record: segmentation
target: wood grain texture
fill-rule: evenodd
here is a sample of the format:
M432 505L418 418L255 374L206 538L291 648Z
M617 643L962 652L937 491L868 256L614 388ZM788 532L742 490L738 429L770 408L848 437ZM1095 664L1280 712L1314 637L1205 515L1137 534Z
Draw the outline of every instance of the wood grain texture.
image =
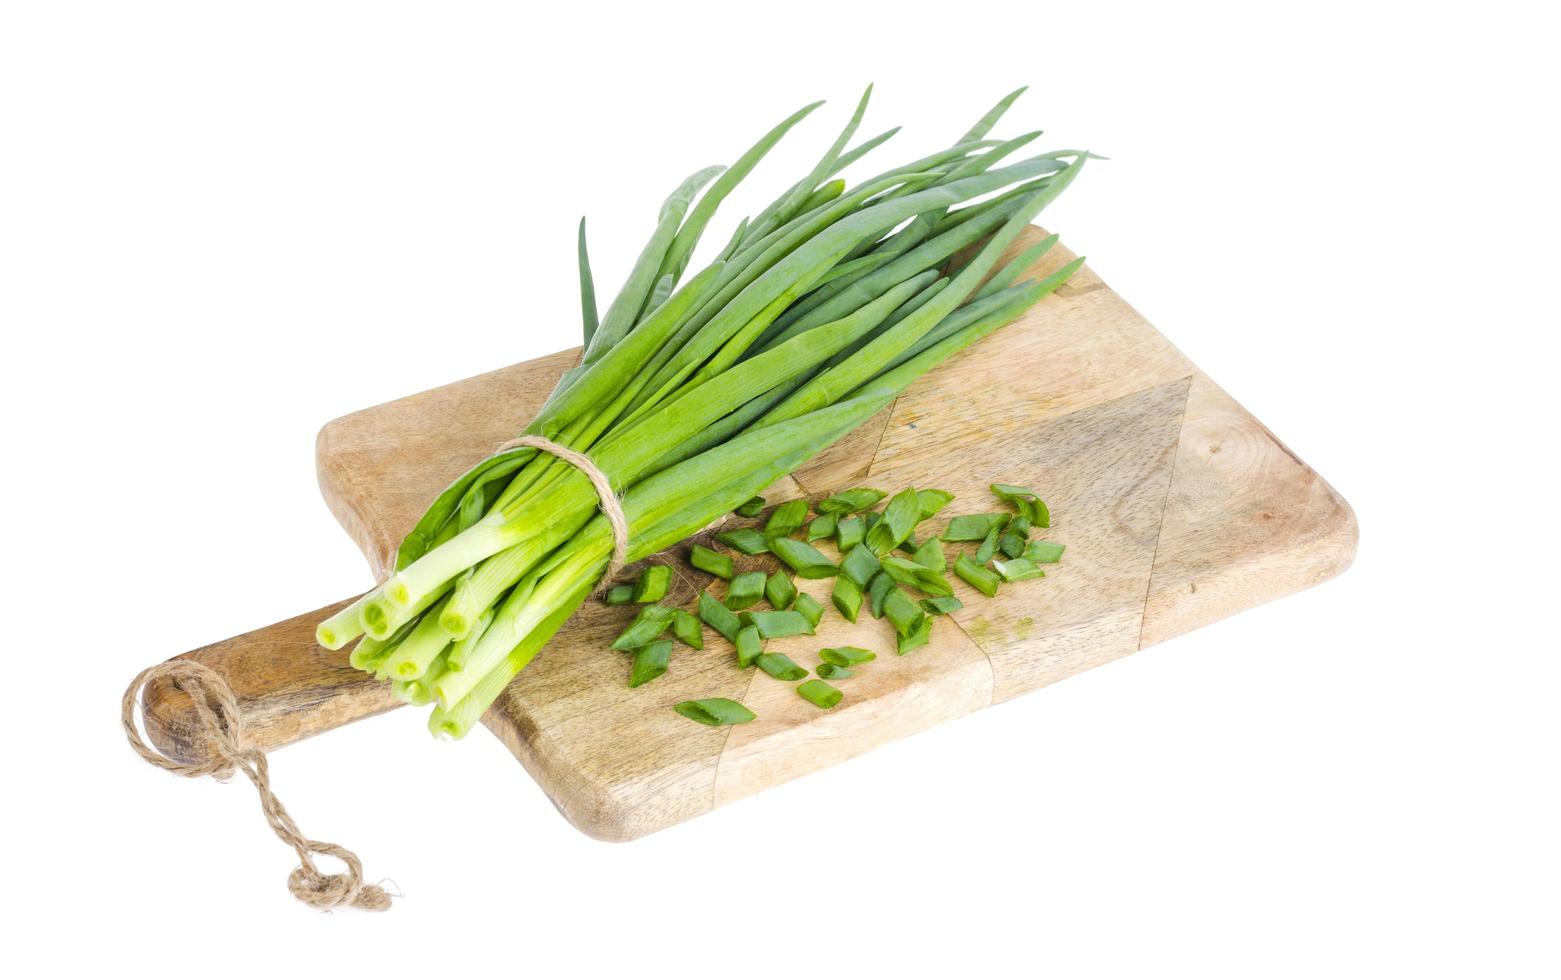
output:
M941 622L929 647L898 658L889 625L866 616L854 626L830 611L816 636L770 643L812 669L821 646L853 644L878 650L879 659L838 685L847 697L834 711L822 712L795 695L794 685L735 669L731 646L708 630L702 652L679 648L668 675L635 691L626 687L627 658L607 648L633 611L588 602L484 718L574 825L600 839L629 840L900 737L1047 684L1340 573L1353 557L1357 525L1343 499L1086 268L1023 318L929 374L879 414L771 490L771 499L821 495L864 481L891 491L913 483L953 490L959 498L927 527L939 529L948 515L995 509L985 485L995 480L1034 486L1050 503L1055 525L1045 536L1068 545L1067 557L1041 581L1007 587L990 600L954 582L965 608ZM570 350L339 418L322 429L318 443L320 485L328 504L380 574L429 499L530 417L577 354ZM386 691L311 641L321 611L190 653L233 679L257 742L275 746L393 706ZM732 729L704 729L669 710L677 701L714 695L743 700L760 718ZM194 753L178 691L154 691L148 696L149 732L176 755ZM710 579L684 563L685 542L663 556L679 571L668 601L688 603ZM1058 246L1036 266L1042 275L1073 257ZM828 604L829 581L798 584ZM1043 234L1034 229L1013 246L1016 252Z

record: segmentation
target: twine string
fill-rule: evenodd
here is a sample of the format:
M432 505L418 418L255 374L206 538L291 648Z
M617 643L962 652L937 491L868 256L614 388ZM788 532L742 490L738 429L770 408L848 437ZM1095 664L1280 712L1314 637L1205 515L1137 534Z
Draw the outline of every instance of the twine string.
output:
M571 449L539 436L521 436L501 444L493 451L497 453L515 448L530 447L554 456L581 471L589 480L599 499L601 510L611 526L614 542L612 557L599 582L605 584L611 581L626 564L629 541L629 525L620 500L609 479L588 455Z
M370 910L389 909L392 898L381 886L364 882L361 862L353 852L337 844L309 839L304 835L271 788L266 756L260 749L246 746L241 715L234 691L216 671L192 660L170 660L141 671L126 690L122 704L122 723L131 746L144 760L166 771L191 778L209 775L225 782L237 769L256 786L263 812L275 835L295 850L300 863L288 877L288 888L296 899L323 911L345 905ZM143 740L135 722L135 704L144 686L161 679L167 679L192 698L202 733L209 738L213 751L205 761L194 764L181 763L153 749ZM328 855L341 861L347 870L338 874L323 873L314 862L314 855Z

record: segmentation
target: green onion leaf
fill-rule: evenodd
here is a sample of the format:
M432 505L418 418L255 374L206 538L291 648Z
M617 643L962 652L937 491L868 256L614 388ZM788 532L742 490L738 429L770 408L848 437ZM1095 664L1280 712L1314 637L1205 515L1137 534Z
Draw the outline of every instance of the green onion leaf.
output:
M1026 488L1007 484L993 483L990 488L995 495L1016 507L1021 514L1029 518L1036 527L1050 528L1049 511L1045 504L1035 492Z
M930 615L946 615L964 607L963 603L955 596L936 596L920 600L920 604Z
M749 611L743 615L749 623L757 628L764 639L772 639L803 635L811 635L814 631L814 626L801 613L794 610Z
M856 623L863 600L863 590L852 578L842 575L835 579L831 599L836 608L847 621Z
M819 665L816 671L817 675L821 678L828 679L843 679L853 676L853 671L848 668L828 663L824 663Z
M750 667L763 652L762 645L762 638L757 627L749 624L739 631L735 642L738 666L743 669Z
M972 559L962 552L955 561L954 570L959 577L988 597L995 597L1000 581L998 575Z
M760 570L736 575L730 582L723 603L730 609L744 609L757 603L764 595L766 583L766 575Z
M611 644L611 649L623 651L634 650L653 642L668 628L673 617L674 609L655 605L650 605L642 608L631 623Z
M778 569L767 578L765 592L766 598L775 609L779 610L788 608L797 597L798 591L791 578L782 571Z
M866 588L881 569L881 561L864 543L852 549L846 556L840 566L841 573L860 588Z
M632 602L635 586L631 584L621 584L610 587L604 597L604 602L609 605L624 605Z
M731 642L735 642L741 627L737 616L724 605L706 592L701 591L698 601L698 618Z
M943 540L950 542L983 540L1005 515L992 513L982 514L959 515L952 519L942 536Z
M936 537L931 537L915 550L912 560L917 564L936 572L941 572L947 569L947 561L942 546L942 541Z
M937 596L952 595L952 588L942 574L915 562L896 555L885 555L882 560L883 571L898 583L918 589L930 595Z
M689 561L694 568L704 571L720 578L729 580L733 578L735 571L732 557L701 545L695 544L691 549Z
M897 638L897 654L904 655L929 643L933 620L930 616L923 619L913 632L907 635L903 635Z
M843 696L842 692L822 680L816 679L811 679L797 686L797 692L805 699L822 709L831 709L839 703Z
M1033 562L1023 558L1015 558L1007 561L997 560L993 562L993 566L999 575L1007 582L1016 582L1044 577L1044 571Z
M919 513L918 523L926 520L935 515L954 499L955 495L947 491L935 489L918 491Z
M589 262L586 232L586 219L583 215L578 226L577 241L577 253L583 326L583 343L588 348L599 323L593 280Z
M1011 527L1002 533L998 542L998 550L1011 559L1017 559L1023 555L1027 543L1024 537L1014 532Z
M807 543L786 537L772 537L769 542L772 552L795 571L797 575L805 579L817 579L837 575L837 568L827 557Z
M865 522L861 517L855 516L837 518L837 545L842 554L849 552L865 540L866 528Z
M922 608L902 590L896 587L889 590L884 599L883 605L884 615L891 623L901 637L910 636L923 626L928 618Z
M718 533L715 537L718 541L746 554L756 555L770 552L768 540L760 531L750 528L740 528Z
M666 673L673 644L671 640L662 640L637 648L627 685L631 688L636 688Z
M799 680L807 676L808 671L797 664L784 654L764 652L758 655L755 662L760 669L775 679L786 681Z
M882 618L885 598L890 590L894 588L894 582L887 574L880 572L869 585L868 590L869 610L875 618Z
M694 649L703 649L703 634L699 618L685 611L680 609L675 612L672 625L674 635L682 643Z
M854 488L832 496L819 503L816 509L822 514L850 515L855 514L872 506L887 495L884 491L868 488Z
M736 508L734 513L741 517L748 518L756 517L762 512L766 505L766 499L761 496L755 496Z
M984 565L991 560L995 553L998 539L1001 529L1001 525L994 525L982 541L975 554L974 561L979 565Z
M860 647L844 646L845 647L825 648L819 651L820 658L826 663L843 667L855 666L875 660L877 655L872 651Z
M823 606L813 597L806 593L800 593L797 597L794 604L795 610L801 613L809 621L810 625L816 628L822 617L824 610Z
M886 507L881 520L868 531L866 543L876 554L883 555L891 551L911 534L920 515L920 504L916 489L908 489L896 495Z
M787 502L779 506L772 512L763 532L768 537L789 535L800 529L806 520L808 509L808 500L799 498Z
M685 701L676 705L674 709L678 714L704 725L715 727L744 723L754 720L756 715L740 703L724 698L712 698L706 699Z
M1022 557L1038 564L1058 563L1064 552L1065 546L1057 543L1041 540L1037 540L1029 543Z
M670 585L672 570L669 565L653 564L644 568L634 587L633 601L637 603L652 603L664 598Z
M809 523L806 535L806 539L810 542L816 540L827 539L836 535L837 525L837 516L832 514L823 514Z

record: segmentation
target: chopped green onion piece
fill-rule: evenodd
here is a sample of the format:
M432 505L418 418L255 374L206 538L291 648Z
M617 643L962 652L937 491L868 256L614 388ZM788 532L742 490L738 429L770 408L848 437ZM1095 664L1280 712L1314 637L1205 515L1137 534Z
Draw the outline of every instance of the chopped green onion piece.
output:
M633 601L637 603L652 603L664 598L670 585L672 570L669 566L662 564L654 564L646 567L642 572L634 587Z
M929 643L933 620L930 616L924 618L914 631L909 634L897 637L897 654L904 655Z
M741 517L750 518L756 517L762 512L766 505L765 498L756 495L735 509L734 513Z
M748 555L756 555L770 552L768 540L762 533L755 529L749 528L740 528L718 533L715 538L722 543L734 548Z
M872 581L868 588L868 597L870 611L875 618L882 618L885 598L890 590L894 588L894 582L887 574L880 572Z
M802 635L811 635L814 631L814 626L801 613L794 610L778 610L768 611L760 610L743 614L753 626L757 627L761 636L766 639L771 639Z
M807 676L808 671L797 664L784 654L764 652L758 655L755 662L759 668L775 679L786 681L798 680Z
M724 605L706 592L701 591L698 602L698 618L731 642L735 642L741 627L737 616Z
M671 640L662 640L637 648L627 685L631 688L636 688L666 673L673 644Z
M695 616L679 608L675 613L673 620L673 633L679 641L694 649L703 649L703 635L700 620Z
M613 585L606 593L604 599L605 603L609 605L625 605L633 601L634 585L630 584Z
M742 628L737 635L735 642L738 666L745 669L753 665L756 659L763 653L762 644L762 638L756 626L750 625Z
M1032 527L1032 523L1029 517L1021 514L1014 517L1008 524L1008 528L1018 534L1027 537Z
M998 544L998 550L1011 559L1016 559L1023 555L1027 542L1024 537L1016 533L1010 528L1001 534Z
M847 553L865 539L866 529L865 521L859 516L837 518L837 545L842 554Z
M952 519L942 536L943 540L950 542L983 540L1005 515L993 513L960 515Z
M840 573L861 588L868 586L881 569L880 559L864 544L860 544L850 551L840 565Z
M911 534L919 517L920 505L915 489L908 489L896 495L886 507L880 520L868 532L865 543L877 554L882 555L891 551Z
M922 608L902 590L896 587L890 589L885 597L883 605L884 614L901 637L908 636L916 632L928 618Z
M690 552L690 564L695 568L724 579L731 580L735 572L733 561L730 556L695 543Z
M959 577L988 597L995 596L1000 582L998 575L972 559L962 552L955 561L954 570Z
M941 572L947 569L947 561L942 546L942 542L937 536L929 539L916 549L912 559L915 563L933 571Z
M936 596L921 600L921 605L930 615L945 615L964 607L963 603L955 596Z
M724 698L712 698L708 699L685 701L678 704L673 708L678 714L704 725L715 727L744 723L754 720L756 715L740 703Z
M995 553L1001 525L994 525L982 541L975 554L974 559L977 565L984 565L991 560Z
M611 649L624 651L637 649L654 641L667 629L671 622L674 610L669 608L655 605L649 605L642 608L631 623L611 644Z
M771 550L801 577L807 579L815 579L829 577L837 574L837 568L827 557L807 543L786 537L771 537L770 542Z
M883 491L869 488L854 488L832 496L817 504L817 510L824 514L854 514L873 506L887 494Z
M822 617L824 610L823 606L813 597L806 593L800 593L797 597L794 604L795 610L799 612L816 628Z
M820 658L826 663L843 667L855 666L875 660L877 655L872 651L860 647L844 646L845 647L825 648L819 651Z
M954 499L955 495L947 491L936 489L918 491L919 513L918 523L926 520L935 515Z
M808 509L807 499L798 498L780 505L773 511L764 529L764 534L769 537L790 535L800 529L806 521Z
M767 578L765 592L766 598L774 608L778 610L788 608L797 597L798 591L791 578L783 571L777 570Z
M832 514L823 514L809 523L806 535L808 542L834 537L837 530L837 516Z
M1050 528L1049 511L1045 504L1035 492L1026 488L1007 484L993 483L990 489L995 495L1016 507L1020 514L1029 518L1036 527Z
M728 609L743 609L755 604L763 597L766 583L766 575L760 570L736 575L729 584L724 602Z
M896 555L887 555L882 558L883 571L900 584L909 586L935 596L952 595L952 588L942 574L927 567Z
M856 623L863 600L863 590L852 578L842 575L835 579L831 598L835 607L848 622Z
M848 668L828 663L824 663L819 665L816 671L817 675L821 678L828 679L843 679L853 676L853 671Z
M1033 562L1041 564L1057 563L1065 551L1065 546L1057 543L1041 540L1037 540L1029 543L1022 557Z
M821 709L831 709L839 703L843 696L842 692L822 680L816 679L811 679L797 686L798 694Z
M1007 561L1001 560L994 561L993 566L999 575L1007 582L1016 582L1044 577L1045 573L1035 563L1023 558L1015 558Z

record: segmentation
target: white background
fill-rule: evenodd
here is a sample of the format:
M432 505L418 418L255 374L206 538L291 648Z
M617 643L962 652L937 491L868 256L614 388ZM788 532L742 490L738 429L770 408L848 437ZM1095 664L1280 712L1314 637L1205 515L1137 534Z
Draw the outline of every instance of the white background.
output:
M1066 976L1556 976L1558 955L1556 516L1556 178L1554 30L1512 4L941 4L600 4L54 3L0 6L0 273L11 695L4 812L7 952L40 957L30 976L89 966L121 975L456 975L1021 973ZM946 144L1009 87L1033 85L999 132L1046 127L1045 146L1088 146L1106 154L1045 217L1104 277L1354 503L1363 529L1357 565L1338 580L626 846L593 842L568 826L494 738L436 745L415 713L392 713L274 754L275 784L307 832L351 847L406 894L388 915L311 913L282 888L293 857L265 831L248 785L176 780L137 761L116 729L119 692L142 665L362 590L369 572L316 496L311 439L335 415L576 343L573 225L588 212L599 280L611 295L668 189L694 167L730 159L773 122L810 99L830 98L723 210L722 230L816 156L868 80L879 86L864 132L906 124L879 159L900 161Z

